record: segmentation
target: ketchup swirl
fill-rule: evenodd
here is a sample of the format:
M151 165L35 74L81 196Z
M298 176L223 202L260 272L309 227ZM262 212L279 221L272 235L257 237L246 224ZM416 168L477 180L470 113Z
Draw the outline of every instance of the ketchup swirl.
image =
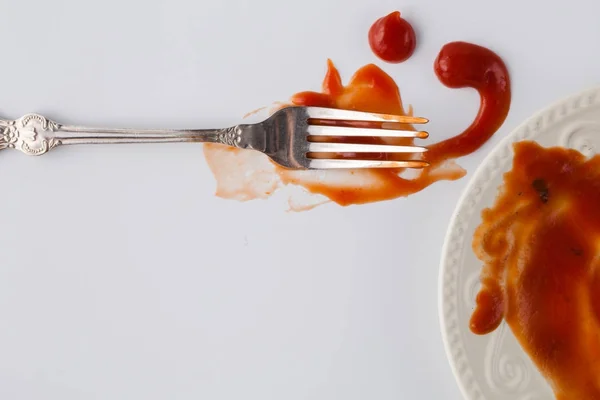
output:
M473 123L461 134L439 143L429 146L428 159L433 160L440 158L456 158L472 153L480 147L498 130L505 120L510 108L511 94L509 73L502 59L495 53L484 47L464 42L452 42L444 45L434 63L434 70L439 80L448 87L453 88L471 87L478 91L481 98L479 111Z

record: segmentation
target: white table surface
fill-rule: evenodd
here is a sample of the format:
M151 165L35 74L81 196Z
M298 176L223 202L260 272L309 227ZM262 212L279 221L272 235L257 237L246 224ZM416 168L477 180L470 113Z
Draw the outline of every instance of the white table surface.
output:
M0 247L0 398L13 400L138 399L283 400L460 399L440 338L437 307L438 263L446 227L460 193L469 179L439 183L410 198L346 209L329 203L310 212L288 213L273 201L232 202L213 197L215 185L199 145L62 147L41 158L31 158L7 149L0 157L2 180ZM64 123L142 127L211 127L239 123L242 114L305 89L319 89L328 56L337 63L345 79L365 63L377 62L367 46L367 29L375 19L397 8L416 26L419 43L413 58L403 65L380 65L399 81L404 101L432 121L428 129L436 140L458 133L471 121L479 105L475 91L446 89L437 81L431 66L442 44L457 39L489 46L506 60L512 75L514 101L506 124L482 150L460 161L471 173L493 145L526 117L552 101L599 83L600 54L597 50L599 1L574 0L557 8L546 1L416 0L305 0L301 1L115 0L0 0L0 114L14 119L28 112L40 112Z

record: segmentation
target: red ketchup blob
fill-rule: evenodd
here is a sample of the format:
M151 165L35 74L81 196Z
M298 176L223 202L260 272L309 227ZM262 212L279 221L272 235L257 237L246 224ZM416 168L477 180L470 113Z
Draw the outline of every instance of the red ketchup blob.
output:
M399 11L395 11L386 16L379 19L371 26L368 37L370 46L375 55L387 62L392 63L399 63L408 59L414 52L416 45L416 38L414 30L408 21L402 18Z

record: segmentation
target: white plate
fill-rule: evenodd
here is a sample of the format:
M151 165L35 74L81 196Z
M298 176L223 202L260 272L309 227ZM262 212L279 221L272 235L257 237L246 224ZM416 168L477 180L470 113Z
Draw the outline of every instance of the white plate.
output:
M496 147L477 170L462 196L455 211L449 227L442 253L439 286L439 308L443 339L453 371L466 398L474 400L486 400L513 399L524 400L553 399L552 390L518 344L505 322L490 335L478 336L470 332L469 323L479 285L479 275L482 264L475 256L471 247L474 231L481 221L481 210L492 205L502 181L502 175L512 167L512 143L524 140L534 140L544 146L560 146L574 148L587 155L595 154L600 147L600 88L596 88L566 99L535 115L515 130Z

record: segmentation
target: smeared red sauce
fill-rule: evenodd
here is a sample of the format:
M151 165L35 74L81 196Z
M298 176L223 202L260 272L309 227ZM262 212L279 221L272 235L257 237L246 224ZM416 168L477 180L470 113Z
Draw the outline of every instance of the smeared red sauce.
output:
M371 27L368 34L369 44L374 54L386 62L395 63L399 63L408 59L414 52L416 45L416 37L414 29L409 22L402 18L399 11L395 11L377 20Z
M327 182L303 182L301 173L279 169L284 182L298 184L312 192L324 195L342 205L357 204L391 199L417 192L439 180L454 180L464 176L465 171L445 164L450 160L469 154L481 147L500 127L508 114L511 98L509 74L505 65L498 55L486 48L465 42L452 42L443 47L434 64L435 72L442 83L453 88L471 87L477 90L481 96L480 109L473 123L462 134L426 147L430 150L422 157L431 164L417 178L407 179L399 176L403 169L385 169L354 172L367 174L377 182L369 186L345 187L332 186ZM291 97L292 103L299 105L339 108L371 112L409 115L403 108L399 89L393 79L377 66L370 64L358 70L347 85L343 85L338 71L330 61L326 76L323 82L322 92L300 92ZM381 143L398 144L413 144L413 139L385 139ZM409 125L406 129L415 129Z
M451 88L471 87L480 93L480 108L472 124L458 136L427 146L430 150L423 155L416 155L431 164L416 177L407 178L404 169L385 169L317 171L287 170L272 164L262 154L225 148L214 144L205 144L204 153L217 181L217 196L245 200L267 197L285 185L300 186L310 193L324 196L341 205L361 204L392 199L417 192L440 180L457 180L467 173L452 161L477 150L497 131L504 121L510 108L511 94L509 74L502 59L489 49L469 43L453 42L444 46L435 61L434 69L441 82ZM390 76L377 66L370 64L359 69L345 86L337 69L330 60L321 92L301 92L292 96L291 102L296 105L319 106L400 115L412 115L412 108L405 111L398 86ZM381 57L390 61L404 59L412 54L415 45L414 32L408 23L396 11L377 21L370 30L369 39L374 51ZM363 143L413 144L411 139L383 139L363 138ZM403 155L368 154L371 159L402 159ZM306 209L325 201L321 199L309 204L289 205L293 209ZM415 129L407 124L404 129Z
M482 222L474 236L473 249L484 265L481 276L482 286L477 298L477 305L471 319L471 330L478 334L486 334L497 328L503 319L507 322L520 344L552 386L558 400L583 400L600 399L600 210L600 156L587 159L575 150L560 148L544 148L533 142L518 142L514 147L515 154L512 170L504 176L504 184L494 205L482 212Z

